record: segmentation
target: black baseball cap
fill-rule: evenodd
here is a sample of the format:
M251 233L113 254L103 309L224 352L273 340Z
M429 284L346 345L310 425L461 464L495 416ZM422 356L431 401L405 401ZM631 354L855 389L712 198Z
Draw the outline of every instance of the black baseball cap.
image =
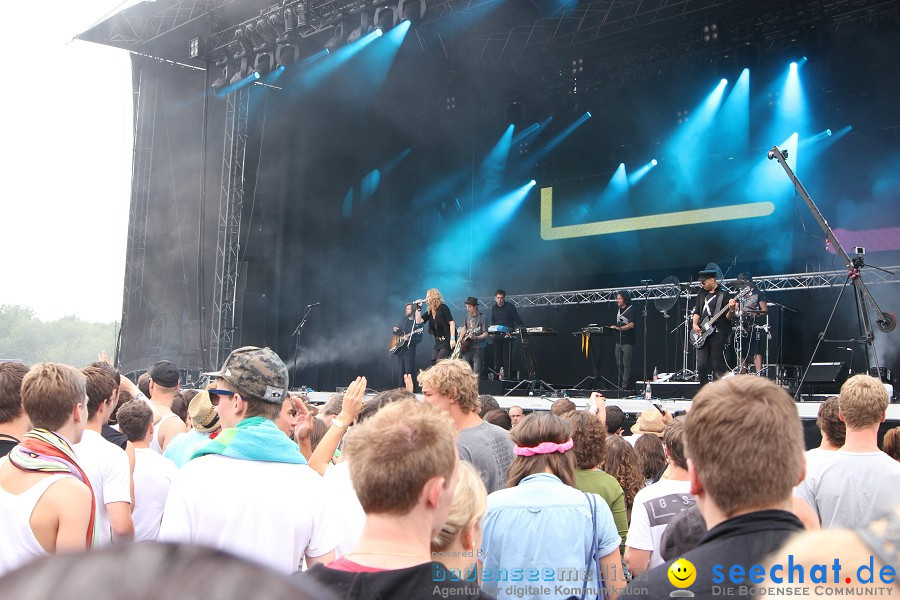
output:
M156 363L149 369L148 373L150 377L155 383L164 387L175 387L179 382L180 378L178 370L175 364L167 360L161 360Z

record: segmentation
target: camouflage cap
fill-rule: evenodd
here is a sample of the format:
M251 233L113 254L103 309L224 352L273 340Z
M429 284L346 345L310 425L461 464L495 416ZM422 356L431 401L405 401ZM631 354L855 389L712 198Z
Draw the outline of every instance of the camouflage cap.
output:
M247 346L233 350L226 360L220 371L204 374L216 378L220 378L226 381L240 393L257 399L276 404L281 404L286 396L288 385L288 374L287 369L276 353L269 348Z

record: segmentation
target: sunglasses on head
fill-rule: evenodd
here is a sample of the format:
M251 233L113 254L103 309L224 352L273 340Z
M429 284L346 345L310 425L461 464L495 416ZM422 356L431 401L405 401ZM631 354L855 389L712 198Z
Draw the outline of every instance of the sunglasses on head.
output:
M235 394L235 392L226 390L216 389L208 389L207 391L209 395L211 404L214 406L217 406L220 400L220 396L231 396Z

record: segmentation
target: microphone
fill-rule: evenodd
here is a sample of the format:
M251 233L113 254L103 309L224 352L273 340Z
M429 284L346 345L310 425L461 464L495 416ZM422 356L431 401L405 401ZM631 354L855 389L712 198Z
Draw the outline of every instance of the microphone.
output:
M320 302L315 302L317 303L309 304L308 303L307 308L309 308L320 305Z

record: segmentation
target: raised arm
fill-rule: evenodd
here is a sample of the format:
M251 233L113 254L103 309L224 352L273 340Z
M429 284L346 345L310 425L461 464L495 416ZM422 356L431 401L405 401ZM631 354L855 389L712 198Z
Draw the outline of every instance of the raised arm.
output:
M309 459L309 466L321 475L323 475L348 427L357 417L362 407L362 401L366 388L367 381L365 377L357 377L348 387L344 395L340 414L333 420L332 424Z

